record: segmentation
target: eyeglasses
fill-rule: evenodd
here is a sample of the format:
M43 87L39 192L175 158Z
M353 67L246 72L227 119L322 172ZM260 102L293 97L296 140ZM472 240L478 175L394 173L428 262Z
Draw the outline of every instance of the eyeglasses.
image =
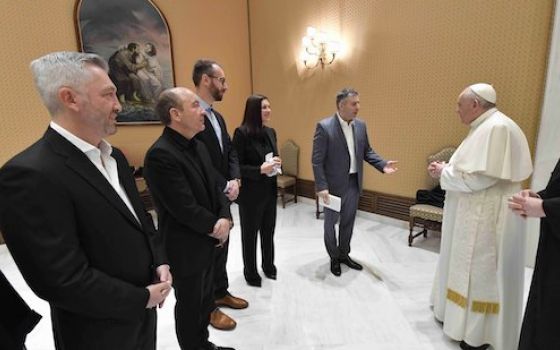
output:
M213 76L210 75L209 77L215 79L216 79L223 85L227 84L226 83L226 79L225 77L221 77Z

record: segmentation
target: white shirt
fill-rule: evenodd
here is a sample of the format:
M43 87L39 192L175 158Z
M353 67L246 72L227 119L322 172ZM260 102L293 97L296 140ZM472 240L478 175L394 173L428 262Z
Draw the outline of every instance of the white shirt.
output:
M355 152L354 133L353 128L354 122L353 120L349 123L344 120L340 117L339 113L337 111L337 116L341 126L343 133L345 137L349 153L350 159L350 163L349 174L357 173L357 168Z
M105 140L101 140L99 147L94 146L76 136L53 121L50 122L50 127L70 142L86 155L88 158L108 181L119 196L139 223L140 223L137 214L134 210L130 201L126 193L119 180L117 165L116 160L111 156L112 148L110 144Z

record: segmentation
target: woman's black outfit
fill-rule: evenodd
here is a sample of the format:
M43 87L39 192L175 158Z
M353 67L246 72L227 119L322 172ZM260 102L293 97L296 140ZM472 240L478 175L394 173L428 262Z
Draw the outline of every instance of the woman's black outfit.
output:
M235 130L233 140L234 146L238 154L242 183L238 200L242 238L242 244L245 278L250 285L260 286L261 280L257 270L256 256L257 234L260 230L262 261L262 268L266 276L272 279L276 279L276 268L274 264L274 244L273 240L276 218L277 184L276 176L270 177L259 172L267 154L272 152L274 156L278 156L276 134L273 128L263 127L261 132L255 135L251 134L242 126Z

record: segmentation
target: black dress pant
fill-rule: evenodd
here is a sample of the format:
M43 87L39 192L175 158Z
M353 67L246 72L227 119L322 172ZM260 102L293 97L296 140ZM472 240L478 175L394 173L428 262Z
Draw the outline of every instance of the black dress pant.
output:
M227 263L229 247L229 238L223 245L222 247L216 247L214 257L214 296L215 300L222 298L228 294L229 285L227 271L226 267Z
M176 333L180 347L184 350L193 350L206 347L208 343L209 332L208 327L210 319L210 314L214 307L213 281L214 271L214 266L212 265L203 270L187 276L182 276L174 278L174 288L177 301L175 307Z
M242 244L244 267L244 274L246 279L256 279L258 274L256 259L257 233L260 232L262 258L262 268L265 273L276 273L276 268L274 264L274 241L273 241L276 219L277 199L276 195L266 192L261 194L261 197L253 201L245 201L239 204L239 211L241 224Z

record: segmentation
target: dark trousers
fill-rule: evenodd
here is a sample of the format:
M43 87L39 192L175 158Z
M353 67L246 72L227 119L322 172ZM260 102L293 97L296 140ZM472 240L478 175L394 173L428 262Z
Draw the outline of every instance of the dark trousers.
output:
M229 248L229 238L223 245L222 247L218 247L215 249L214 260L214 299L216 300L222 298L228 294L229 285L226 265L227 265L228 254Z
M258 273L256 259L257 233L260 232L262 259L262 269L267 273L275 273L276 269L274 262L274 241L273 241L276 219L277 200L276 196L268 193L262 193L262 197L255 201L248 203L239 204L239 210L241 225L242 243L242 247L244 266L244 274L246 279L255 279Z
M341 195L341 206L340 213L325 207L324 210L325 217L324 222L324 240L326 248L330 258L345 258L350 252L350 242L352 237L355 218L358 206L359 196L359 188L356 174L350 174L347 191ZM337 241L335 225L340 219L339 226L338 243Z
M208 327L210 319L210 313L214 308L213 285L213 264L207 268L194 274L174 278L174 288L177 301L175 307L176 333L180 347L184 350L193 350L206 347L208 343Z
M51 317L53 329L55 346L57 350L67 350L82 349L86 350L107 349L148 350L156 350L156 329L157 317L155 309L146 309L142 319L137 321L129 321L114 319L93 319L74 314L61 309L53 308L51 304Z

